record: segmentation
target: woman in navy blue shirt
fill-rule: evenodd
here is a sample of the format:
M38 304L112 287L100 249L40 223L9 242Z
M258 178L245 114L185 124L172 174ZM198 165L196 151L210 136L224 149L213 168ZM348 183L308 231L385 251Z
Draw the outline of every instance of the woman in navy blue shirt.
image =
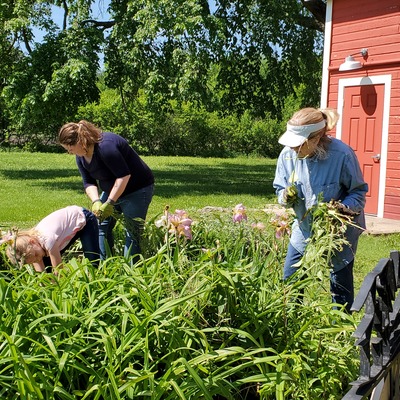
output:
M154 185L154 177L151 170L124 138L111 132L105 132L90 122L83 120L77 123L66 123L59 131L59 143L71 154L75 154L78 167L82 178L85 191L92 202L92 212L99 218L99 239L101 258L105 259L107 255L107 245L112 251L114 244L112 231L117 221L112 217L114 209L123 216L126 236L124 252L125 256L133 256L140 253L139 243L141 230L153 195Z

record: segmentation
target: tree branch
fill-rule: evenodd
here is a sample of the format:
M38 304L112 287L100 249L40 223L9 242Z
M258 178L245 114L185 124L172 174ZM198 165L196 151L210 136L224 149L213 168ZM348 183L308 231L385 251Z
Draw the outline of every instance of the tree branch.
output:
M25 46L28 53L29 54L33 53L32 52L32 49L31 49L27 33L24 27L22 30L22 34L24 41Z
M63 0L63 7L64 11L63 22L63 30L66 30L67 26L67 19L69 12L68 4L67 4L66 0Z
M89 24L93 27L96 27L101 29L102 30L108 29L114 26L115 25L115 21L114 20L108 21L98 21L91 19L87 19L89 20L83 20L81 23L82 26Z
M304 7L313 15L315 19L313 25L308 22L306 26L311 27L320 31L324 32L326 13L326 5L325 1L321 0L301 0ZM302 18L306 23L307 17Z

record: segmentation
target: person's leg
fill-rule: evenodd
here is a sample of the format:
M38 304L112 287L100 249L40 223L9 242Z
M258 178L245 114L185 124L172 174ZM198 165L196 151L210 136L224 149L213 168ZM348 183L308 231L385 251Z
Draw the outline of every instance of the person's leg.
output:
M126 233L124 252L125 257L140 254L140 236L142 232L148 209L152 199L154 189L153 184L149 186L138 190L119 199L117 203L123 215Z
M354 260L343 268L336 272L331 272L330 287L331 292L332 296L332 301L337 304L346 305L346 309L349 313L354 300L354 285L353 272Z
M76 236L81 240L82 246L83 251L85 256L93 265L98 266L99 256L100 258L99 235L99 227L97 219L93 213L83 208L86 220L86 224L83 229L78 232Z
M113 252L114 244L113 230L117 221L113 217L109 217L101 222L99 222L99 233L98 237L100 252L100 259L105 260L108 256L112 256ZM104 192L100 195L100 199L103 203L107 200L108 194Z
M113 231L114 226L115 228L116 221L113 217L109 217L98 224L99 231L98 240L99 244L100 254L100 259L105 260L109 256L113 255L114 242Z
M300 261L303 255L299 252L289 243L289 244L285 261L283 269L283 280L288 280L298 269L297 267L293 267L296 263Z

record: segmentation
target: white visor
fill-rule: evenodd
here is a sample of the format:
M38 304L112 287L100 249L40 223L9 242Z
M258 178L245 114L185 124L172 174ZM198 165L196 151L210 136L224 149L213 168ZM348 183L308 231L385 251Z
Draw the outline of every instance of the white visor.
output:
M282 145L292 147L297 147L302 145L310 135L311 133L316 132L320 130L326 126L326 122L327 121L323 120L315 124L311 124L298 126L292 125L288 123L286 132L279 138L278 142Z

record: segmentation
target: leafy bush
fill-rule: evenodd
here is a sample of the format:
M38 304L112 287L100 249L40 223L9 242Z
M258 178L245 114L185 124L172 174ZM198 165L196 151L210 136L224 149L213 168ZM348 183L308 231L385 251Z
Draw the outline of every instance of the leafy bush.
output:
M353 317L334 309L319 277L311 276L290 286L281 281L281 267L288 238L276 239L274 227L279 226L279 219L271 223L270 215L263 213L233 221L231 212L212 211L195 216L190 224L192 240L178 233L182 218L173 224L149 222L145 228L146 257L134 265L120 256L107 259L97 269L74 258L70 259L58 279L49 274L34 275L30 269L12 270L10 279L0 278L1 335L0 358L0 397L10 399L24 398L37 399L132 399L148 397L154 399L198 398L217 399L339 399L356 375L357 360L350 335L354 328Z
M222 116L216 112L209 112L204 109L197 109L187 104L180 107L173 107L171 112L156 114L147 110L143 96L130 106L129 110L124 110L114 91L108 90L102 92L100 104L93 103L79 109L77 119L85 118L91 120L103 128L119 134L129 140L141 154L148 155L212 157L229 157L237 155L250 155L276 158L282 148L278 143L278 138L282 132L281 124L268 116L263 120L252 117L249 112L245 112L243 116L239 118L235 116Z

